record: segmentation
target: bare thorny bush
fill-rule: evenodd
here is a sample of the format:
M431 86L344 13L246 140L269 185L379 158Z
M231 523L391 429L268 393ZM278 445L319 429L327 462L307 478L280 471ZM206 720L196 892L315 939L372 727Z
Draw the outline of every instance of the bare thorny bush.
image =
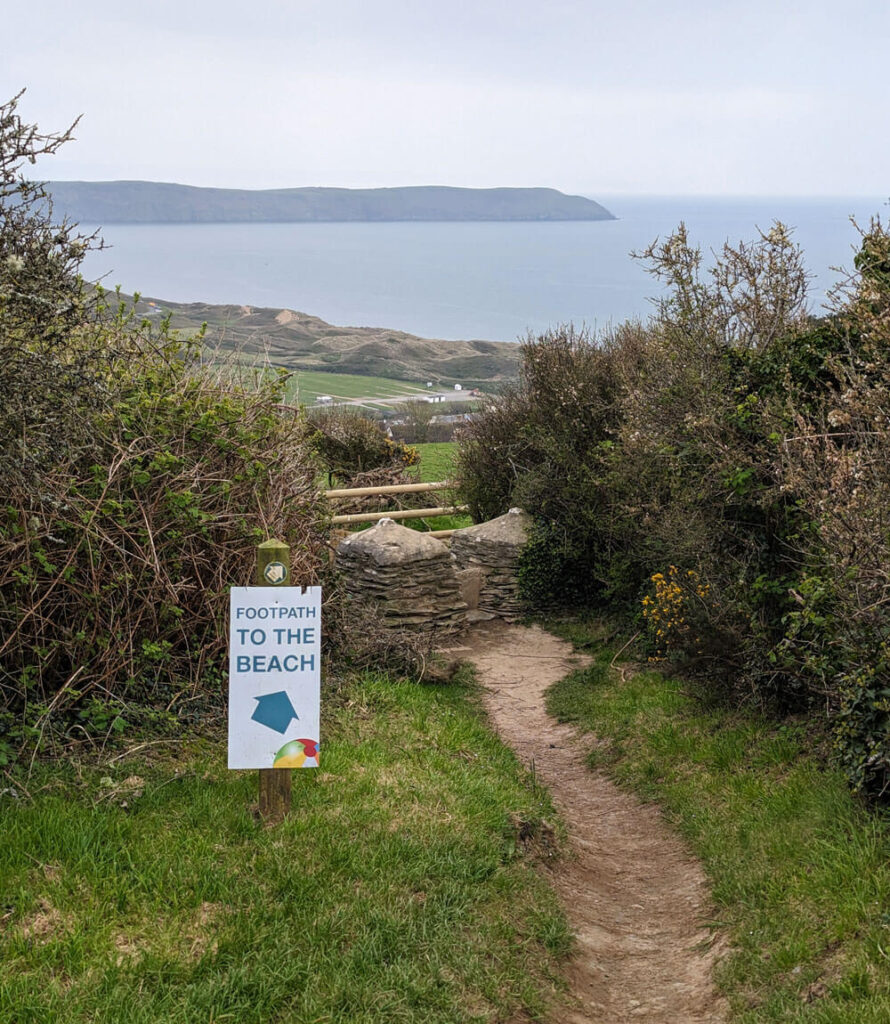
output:
M311 411L308 418L312 442L327 470L328 480L334 490L404 485L418 482L413 472L419 461L418 449L387 437L382 426L355 409L335 408ZM333 509L338 514L386 511L425 507L429 495L413 493L337 498Z
M388 477L398 476L419 462L416 449L388 438L380 425L354 408L335 408L312 410L308 417L308 425L312 431L312 440L327 469L331 483L341 487L360 486L355 481L360 478L368 480L370 474L378 473Z
M797 549L806 570L794 595L796 606L789 618L784 645L788 658L793 658L836 722L835 747L844 768L857 788L883 796L890 785L890 458L890 235L878 218L864 232L854 271L836 290L833 297L835 346L829 360L833 380L814 416L801 415L790 396L788 415L795 427L784 437L776 465L784 488L795 494L808 513L812 530L798 538Z
M753 243L724 244L720 253L712 253L712 265L704 273L702 251L690 244L684 223L663 241L657 240L634 257L646 263L648 272L660 280L668 290L657 302L656 322L662 327L682 334L692 343L707 349L726 347L762 350L805 320L807 280L800 249L793 242L786 226L777 221Z
M86 250L99 244L94 236L84 236L71 224L54 220L51 200L41 185L27 180L24 173L40 157L53 154L72 137L73 127L59 134L43 134L20 119L17 110L21 93L0 106L0 396L0 465L7 480L12 473L20 480L33 480L64 448L72 453L90 447L90 429L83 411L101 404L108 351L92 345L82 337L82 326L97 316L95 296L85 288L78 272Z
M16 97L0 110L0 484L0 761L25 748L80 739L98 744L133 723L171 721L218 703L222 693L227 586L252 582L256 543L275 535L291 544L295 580L309 584L318 580L326 514L317 492L314 454L303 420L280 412L282 382L274 379L244 388L199 363L197 344L179 342L165 323L153 326L83 282L78 269L89 242L67 225L56 225L42 189L24 180L21 170L40 155L54 152L71 135L44 136L18 119Z
M12 488L7 495L0 525L0 676L7 728L22 742L43 734L48 717L94 736L106 727L160 712L180 715L220 700L225 647L225 596L229 585L251 583L257 542L275 535L291 544L295 580L317 583L321 554L323 514L315 484L315 469L301 424L274 411L274 394L219 389L204 371L183 365L179 346L153 348L147 338L137 373L122 369L113 400L92 423L96 432L89 461L61 461L43 473L40 488Z
M782 424L767 426L777 391L784 397L782 344L808 324L804 257L779 221L753 243L725 244L706 272L702 252L690 245L684 225L661 243L654 243L639 257L666 289L651 320L631 337L634 359L620 358L622 412L617 461L610 479L611 513L632 570L621 593L631 598L641 585L650 590L654 575L682 568L674 577L697 582L684 592L684 617L699 620L681 654L688 667L724 680L721 685L740 694L779 696L781 684L766 655L780 615L782 577L793 558L783 539L794 498L781 490L771 466L770 432L783 430ZM663 654L668 625L661 621L661 639L654 628L656 651ZM707 580L707 602L699 593L701 580ZM627 350L627 327L618 349Z

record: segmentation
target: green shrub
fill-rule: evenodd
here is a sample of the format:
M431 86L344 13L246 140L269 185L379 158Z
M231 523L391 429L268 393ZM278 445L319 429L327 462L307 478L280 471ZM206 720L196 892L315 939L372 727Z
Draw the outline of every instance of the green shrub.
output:
M558 602L622 606L647 643L650 658L670 658L706 682L709 693L741 704L827 715L837 756L855 788L884 796L890 787L890 575L890 405L890 237L878 220L863 235L854 275L836 297L833 313L819 320L806 316L803 258L779 223L752 244L726 245L709 271L682 228L641 255L667 289L648 324L627 324L595 340L565 327L522 346L519 384L485 406L466 432L458 462L463 490L478 519L521 504L537 521L521 563L521 583L527 599L539 606Z
M389 439L380 423L374 421L357 410L340 408L327 410L313 410L308 419L312 434L310 440L321 462L332 477L336 477L344 484L353 481L360 475L379 470L395 470L400 472L415 465L418 460L417 451L411 446Z
M533 522L529 540L520 555L518 572L521 597L526 604L537 609L589 605L596 599L597 591L586 567L583 553L572 546L572 537L557 524L540 518Z
M603 476L611 462L614 436L618 423L614 361L609 339L598 339L566 325L522 344L519 381L498 397L484 400L481 412L463 429L456 467L460 491L476 521L492 518L520 505L538 521L534 539L523 560L522 584L529 598L548 602L590 598L596 592L601 533L596 527L601 517Z
M808 569L786 622L780 654L829 713L835 733L835 751L855 788L870 795L886 797L890 778L890 722L886 712L890 698L890 669L887 654L890 631L888 572L890 565L890 414L887 399L890 381L890 235L878 219L863 234L854 275L838 290L832 322L833 350L826 360L830 371L818 403L813 403L809 415L796 415L777 462L783 486L795 493L809 520L809 529L792 538L793 554ZM789 419L802 402L793 391L789 399Z
M252 582L256 543L274 534L291 544L295 578L308 584L318 580L326 515L315 484L317 469L303 420L280 410L283 382L277 378L247 389L231 383L232 374L200 365L196 343L180 343L164 323L153 326L81 279L79 269L87 244L69 225L55 223L42 190L20 175L36 155L53 152L69 135L45 136L18 119L16 98L0 110L0 515L0 759L39 743L85 740L98 744L139 723L169 724L222 702L227 586Z

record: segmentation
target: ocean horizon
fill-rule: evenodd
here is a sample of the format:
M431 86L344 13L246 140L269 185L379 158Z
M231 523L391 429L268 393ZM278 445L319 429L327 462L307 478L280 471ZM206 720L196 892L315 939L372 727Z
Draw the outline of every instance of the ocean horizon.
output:
M828 291L841 277L832 267L851 267L858 235L850 217L866 228L872 216L885 212L886 199L878 197L801 197L622 196L590 194L617 216L612 222L429 222L110 225L100 230L109 248L88 253L83 274L110 287L177 302L202 302L296 309L341 326L387 327L430 338L514 341L567 322L597 330L630 318L646 318L659 291L658 283L631 254L685 222L691 242L702 249L705 259L725 242L752 241L778 219L792 228L811 276L809 307L819 313Z

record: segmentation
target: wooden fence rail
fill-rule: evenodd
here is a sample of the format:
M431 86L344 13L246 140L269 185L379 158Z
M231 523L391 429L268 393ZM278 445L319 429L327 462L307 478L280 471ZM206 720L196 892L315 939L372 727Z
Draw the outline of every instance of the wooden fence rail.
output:
M335 516L330 521L334 524L343 524L378 521L384 518L389 518L394 520L443 516L461 513L468 511L468 505L446 506L430 508L386 511L381 512L348 514Z
M446 490L451 486L448 481L434 482L407 484L373 486L365 487L327 490L323 495L329 499L360 497L404 493L411 493Z
M428 508L386 511L382 512L345 514L332 517L331 524L340 525L378 521L384 518L389 518L394 520L431 517L463 513L469 510L467 505L453 505ZM448 481L338 489L324 491L325 497L332 500L397 494L440 491L449 489L451 485ZM430 536L441 538L450 537L454 530L429 531Z

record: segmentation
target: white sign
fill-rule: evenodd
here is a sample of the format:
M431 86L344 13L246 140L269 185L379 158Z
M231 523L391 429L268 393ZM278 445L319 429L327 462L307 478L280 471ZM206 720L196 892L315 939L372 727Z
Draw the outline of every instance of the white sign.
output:
M229 724L228 765L229 769L318 767L319 762L321 587L275 587L233 587L230 592Z

